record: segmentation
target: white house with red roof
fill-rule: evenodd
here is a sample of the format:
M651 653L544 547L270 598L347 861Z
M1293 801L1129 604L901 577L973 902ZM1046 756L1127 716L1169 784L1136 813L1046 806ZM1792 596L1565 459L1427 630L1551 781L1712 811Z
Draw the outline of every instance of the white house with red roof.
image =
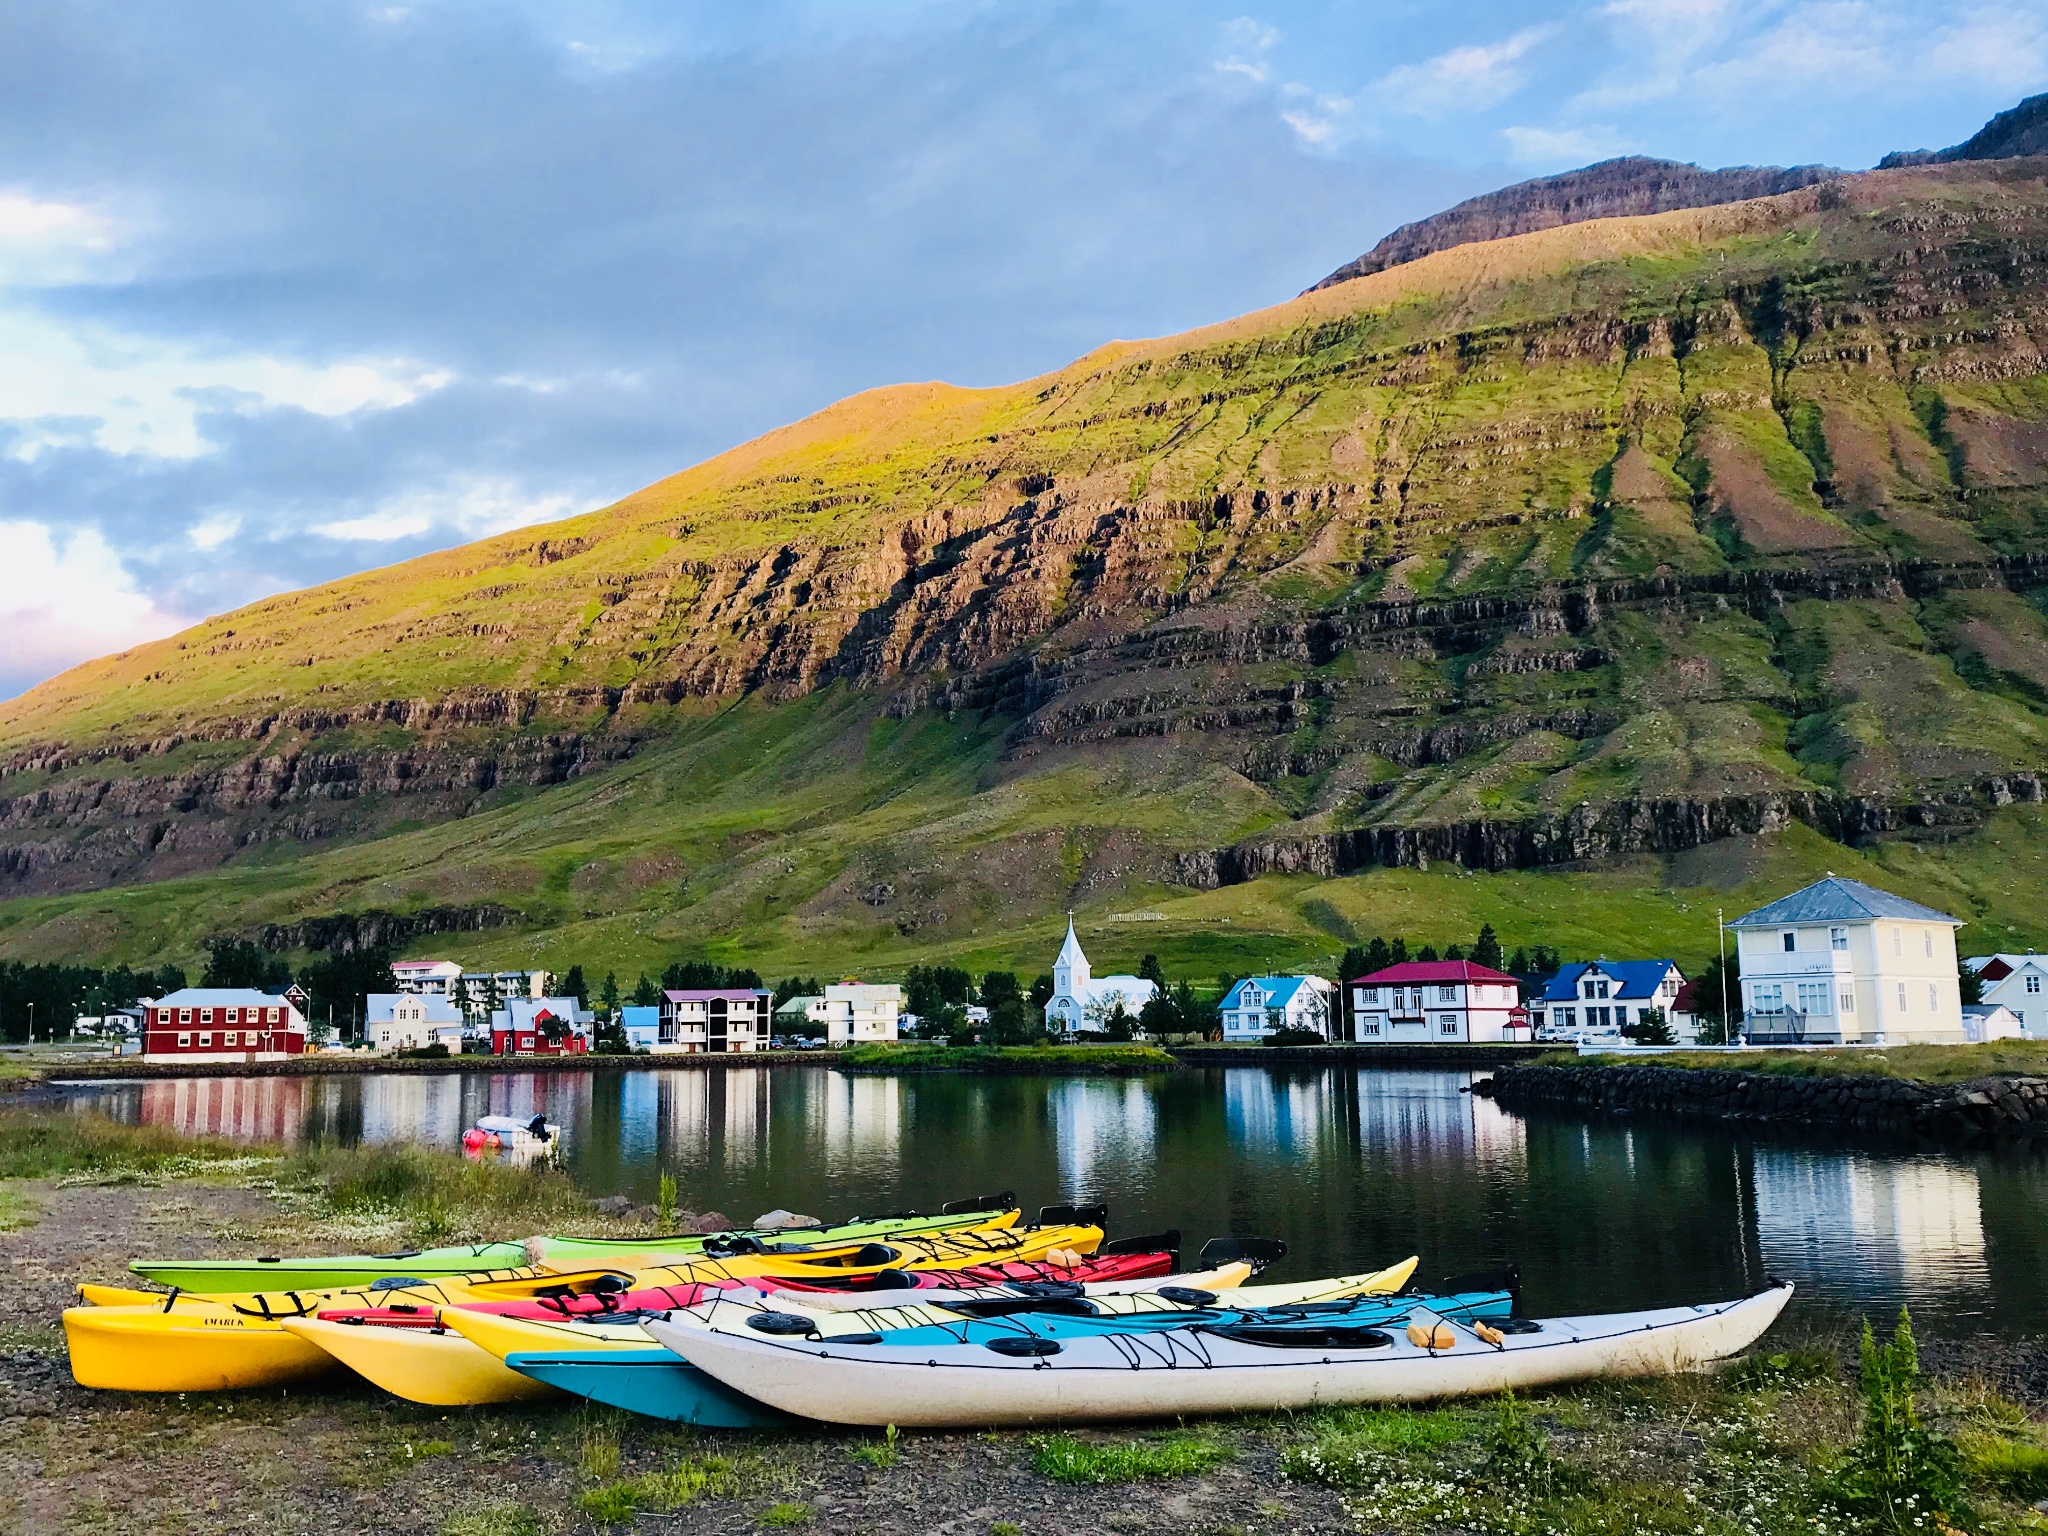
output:
M1527 1042L1531 1037L1528 1014L1520 1002L1517 978L1466 960L1402 962L1351 981L1355 1041L1368 1044L1433 1044Z

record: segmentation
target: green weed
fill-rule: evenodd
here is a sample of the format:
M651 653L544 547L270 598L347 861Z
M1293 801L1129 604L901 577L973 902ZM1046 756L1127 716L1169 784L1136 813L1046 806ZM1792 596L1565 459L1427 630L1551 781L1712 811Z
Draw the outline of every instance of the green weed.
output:
M895 1465L899 1456L899 1432L894 1424L887 1426L882 1440L865 1442L855 1446L851 1453L853 1459L880 1470L887 1470Z
M793 1502L779 1502L764 1510L757 1518L757 1524L769 1528L793 1528L809 1523L813 1514L807 1506Z
M716 1455L708 1455L683 1461L674 1467L590 1490L579 1497L577 1506L599 1524L625 1524L644 1512L663 1512L677 1509L706 1497L742 1497L760 1480L758 1469L744 1460Z
M518 1503L506 1501L492 1504L454 1516L441 1526L441 1536L540 1536L541 1528L538 1519L527 1509Z
M1115 1445L1098 1445L1062 1433L1035 1441L1032 1468L1041 1475L1061 1482L1093 1484L1172 1478L1200 1473L1229 1458L1229 1450L1206 1440L1182 1434Z

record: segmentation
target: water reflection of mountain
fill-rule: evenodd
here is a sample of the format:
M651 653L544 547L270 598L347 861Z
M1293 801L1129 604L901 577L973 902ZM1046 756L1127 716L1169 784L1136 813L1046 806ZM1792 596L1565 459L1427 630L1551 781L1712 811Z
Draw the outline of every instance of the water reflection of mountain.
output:
M1756 1232L1763 1261L1770 1272L1822 1293L1865 1300L1985 1289L1989 1280L1978 1173L1961 1163L1934 1157L1879 1159L1853 1153L1814 1153L1758 1147L1752 1155Z

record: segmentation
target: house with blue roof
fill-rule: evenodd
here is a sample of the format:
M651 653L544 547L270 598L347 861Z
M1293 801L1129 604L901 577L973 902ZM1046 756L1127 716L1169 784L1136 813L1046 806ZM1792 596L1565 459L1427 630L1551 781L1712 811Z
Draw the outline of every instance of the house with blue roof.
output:
M1970 1040L1962 1012L1955 935L1963 920L1886 890L1831 875L1731 922L1738 943L1745 1039L1756 1044L1963 1044Z
M1621 961L1601 959L1564 965L1527 1004L1537 1038L1567 1040L1622 1041L1624 1029L1642 1025L1646 1012L1661 1011L1670 1022L1677 1043L1697 1043L1697 1024L1688 1006L1687 980L1673 959Z
M1310 975L1246 977L1231 988L1219 1006L1225 1043L1255 1043L1282 1030L1311 1031L1330 1038L1335 988L1327 979Z

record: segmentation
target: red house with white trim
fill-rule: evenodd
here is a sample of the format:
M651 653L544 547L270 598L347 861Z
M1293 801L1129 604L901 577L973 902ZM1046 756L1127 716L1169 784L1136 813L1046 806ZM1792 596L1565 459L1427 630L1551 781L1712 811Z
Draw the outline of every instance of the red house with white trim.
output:
M492 1015L492 1051L499 1056L556 1056L588 1053L590 1046L588 1021L573 998L512 999Z
M1520 1000L1520 987L1516 977L1465 960L1404 962L1351 981L1355 1041L1370 1044L1439 1044L1481 1042L1527 1042L1531 1037L1529 1015Z
M249 1062L280 1060L307 1051L307 1023L289 998L236 988L184 988L145 1006L143 1060Z

